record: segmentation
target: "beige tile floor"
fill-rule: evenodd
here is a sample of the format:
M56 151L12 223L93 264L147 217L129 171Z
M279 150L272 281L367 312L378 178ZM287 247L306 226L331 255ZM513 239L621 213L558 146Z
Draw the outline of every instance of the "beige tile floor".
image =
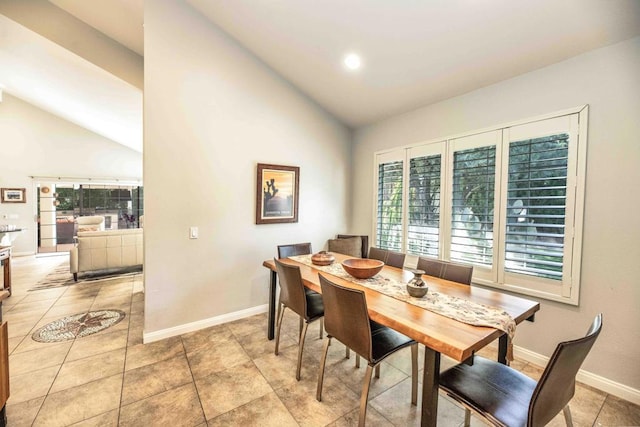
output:
M344 347L338 343L331 346L322 403L315 401L316 376L322 345L314 326L310 327L305 350L301 382L295 380L297 317L286 315L280 356L273 355L273 342L266 339L266 315L260 315L149 344L142 344L143 316L143 294L134 292L140 285L138 277L32 292L26 290L66 258L56 257L18 257L13 260L13 295L4 303L4 317L9 323L10 369L11 396L7 405L9 426L260 426L351 426L357 424L359 396L364 368L356 369L353 360L344 360ZM410 405L409 350L395 355L383 363L381 379L372 381L367 422L369 426L402 426L419 425L419 408ZM640 425L639 407L587 386L579 386L571 405L575 426L619 426ZM116 308L128 314L122 322L96 334L64 343L48 344L33 341L30 336L36 328L64 316L98 308ZM437 424L444 426L461 426L464 412L441 394ZM533 377L539 377L541 368L516 359L513 366ZM550 425L565 425L560 415ZM495 350L487 349L487 355L495 358ZM471 425L484 425L474 417Z

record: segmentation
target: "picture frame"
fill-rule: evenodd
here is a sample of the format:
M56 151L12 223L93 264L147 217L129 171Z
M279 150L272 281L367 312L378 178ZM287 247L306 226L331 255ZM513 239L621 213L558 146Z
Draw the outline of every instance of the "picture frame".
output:
M298 222L299 177L299 167L257 163L257 169L256 202L256 224L291 223Z
M26 203L26 188L2 188L0 191L0 198L2 203Z

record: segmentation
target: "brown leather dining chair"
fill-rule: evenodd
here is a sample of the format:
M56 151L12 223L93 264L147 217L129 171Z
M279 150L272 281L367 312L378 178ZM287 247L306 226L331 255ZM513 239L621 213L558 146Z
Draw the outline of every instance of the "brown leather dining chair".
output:
M392 251L375 247L371 247L369 250L369 258L378 260L382 261L387 265L398 268L402 269L404 265L406 254L399 252Z
M312 247L310 242L306 242L304 243L300 243L280 245L277 246L278 257L280 259L298 255L307 255L312 253ZM321 318L319 332L319 337L322 338L323 330L323 323ZM277 314L276 318L279 318L281 310L281 304L278 304ZM309 294L317 294L315 291L305 288L305 292ZM303 326L303 321L301 317L300 322L299 331L301 334Z
M471 285L473 270L473 266L471 265L462 264L430 258L419 257L416 269L425 271L425 274L431 276L467 285Z
M558 344L538 382L508 366L476 356L472 365L458 364L440 374L440 387L443 391L465 407L465 426L469 426L471 409L492 425L513 427L522 426L542 426L547 425L562 409L567 426L572 426L571 413L568 405L575 392L575 378L577 373L602 329L602 314L598 314L593 321L585 337L569 341L562 342Z
M311 243L302 243L279 245L277 246L278 258L286 258L290 256L311 254L312 250Z
M368 363L365 375L360 399L359 426L365 426L368 396L373 369L376 368L376 377L379 377L379 364L388 356L406 347L411 347L412 365L412 392L411 401L414 406L417 402L418 369L417 362L418 346L416 342L408 337L392 329L379 324L369 318L364 291L341 286L330 281L323 274L319 275L325 309L325 326L328 338L325 343L319 369L316 399L321 402L325 366L328 350L333 338L339 341L365 359Z
M295 312L300 318L303 324L299 334L297 366L296 375L296 379L300 380L302 356L308 324L314 321L322 319L324 313L324 309L322 297L319 293L308 290L303 285L299 267L282 263L276 259L274 259L281 286L275 343L275 355L279 354L279 342L285 309L288 308Z

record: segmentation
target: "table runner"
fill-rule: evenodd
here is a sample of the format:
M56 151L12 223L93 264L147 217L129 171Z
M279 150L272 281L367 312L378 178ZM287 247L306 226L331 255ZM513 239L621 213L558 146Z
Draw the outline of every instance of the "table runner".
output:
M406 290L406 284L386 275L384 270L373 277L368 279L357 279L346 272L340 263L336 263L326 266L319 266L312 263L310 255L300 255L288 257L293 260L327 273L374 290L386 295L458 321L475 326L485 326L501 330L509 335L509 343L507 351L507 360L513 361L512 342L516 328L516 324L512 317L506 312L490 306L429 290L425 297L417 298L410 296Z

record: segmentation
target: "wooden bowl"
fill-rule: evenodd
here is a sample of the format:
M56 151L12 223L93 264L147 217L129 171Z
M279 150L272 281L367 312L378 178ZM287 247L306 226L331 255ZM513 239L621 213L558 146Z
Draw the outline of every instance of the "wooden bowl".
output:
M372 277L379 273L384 266L384 262L383 261L371 259L351 258L343 261L342 263L343 269L352 276L359 279L367 279Z
M335 256L332 254L326 251L321 251L317 253L312 255L311 260L314 265L317 265L324 266L332 264L335 260Z

